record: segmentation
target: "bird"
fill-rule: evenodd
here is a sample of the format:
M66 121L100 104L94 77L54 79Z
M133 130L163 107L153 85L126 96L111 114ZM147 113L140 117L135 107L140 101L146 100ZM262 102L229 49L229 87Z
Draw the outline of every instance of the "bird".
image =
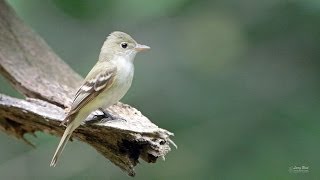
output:
M137 53L150 49L151 47L137 43L131 36L123 32L116 31L109 34L104 42L99 55L98 61L87 75L82 84L76 93L69 111L61 124L62 125L66 124L66 128L51 161L50 166L55 167L60 156L75 129L79 127L82 123L93 111L100 110L106 115L114 119L109 113L103 110L118 102L127 92L131 86L134 73L134 60Z

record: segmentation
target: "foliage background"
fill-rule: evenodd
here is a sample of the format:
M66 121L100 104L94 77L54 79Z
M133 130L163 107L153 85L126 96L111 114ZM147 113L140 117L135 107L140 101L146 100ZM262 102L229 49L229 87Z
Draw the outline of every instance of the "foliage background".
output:
M147 0L117 1L93 0L80 0L76 1L50 0L46 1L36 0L8 0L23 20L45 39L52 48L58 54L79 73L84 76L95 63L102 44L106 36L115 29L130 33L138 41L152 47L152 51L137 56L135 63L135 77L133 86L122 101L136 107L157 124L175 133L174 139L180 148L168 154L166 161L151 165L142 162L136 169L137 173L136 179L319 179L320 175L319 111L320 105L319 59L320 55L320 0L270 0L266 1L242 0L163 0L159 1ZM1 151L0 156L0 179L131 179L87 145L79 142L69 143L57 168L49 168L49 162L59 140L59 138L39 133L38 138L28 137L38 147L34 149L1 133L0 136ZM0 92L20 97L8 84L5 80L1 79ZM309 166L309 173L290 173L288 169L295 166Z

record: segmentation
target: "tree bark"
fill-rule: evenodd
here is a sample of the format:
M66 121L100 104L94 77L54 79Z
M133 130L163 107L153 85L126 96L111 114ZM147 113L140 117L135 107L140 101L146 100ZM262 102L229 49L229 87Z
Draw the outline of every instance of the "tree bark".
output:
M64 128L59 125L65 116L64 108L70 105L71 99L82 81L82 78L76 73L52 51L42 38L37 35L20 20L4 0L0 0L0 72L13 86L13 87L26 97L26 100L18 99L0 94L0 130L11 136L21 139L30 144L23 136L27 133L32 133L39 131L60 136L63 134ZM170 143L175 144L169 139L173 134L166 130L160 128L154 124L137 110L130 106L119 102L106 110L119 117L119 120L111 121L103 120L96 123L86 123L78 128L73 134L73 137L90 145L116 165L125 171L131 176L135 176L134 167L140 158L147 162L155 162L158 157L164 157L170 150ZM93 119L93 115L87 119Z

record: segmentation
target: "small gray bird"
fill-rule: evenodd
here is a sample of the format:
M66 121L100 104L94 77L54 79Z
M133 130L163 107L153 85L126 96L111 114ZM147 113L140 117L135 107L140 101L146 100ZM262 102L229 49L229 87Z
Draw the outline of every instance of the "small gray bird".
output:
M148 46L139 44L130 36L128 34L117 31L110 34L102 46L98 61L86 77L82 85L77 92L74 99L70 110L62 124L67 123L67 127L63 135L52 159L50 166L56 166L57 161L74 130L95 110L101 110L106 114L108 113L103 110L119 101L126 93L130 87L132 82L134 71L134 67L133 62L136 55L139 52L150 49Z

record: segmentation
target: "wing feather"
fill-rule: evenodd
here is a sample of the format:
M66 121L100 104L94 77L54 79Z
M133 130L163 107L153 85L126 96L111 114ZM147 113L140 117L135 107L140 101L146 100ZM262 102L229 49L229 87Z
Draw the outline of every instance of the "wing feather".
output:
M86 79L87 79L79 89L76 94L70 110L68 114L62 123L63 124L67 122L70 123L73 119L73 117L77 114L79 110L94 98L100 94L101 92L107 88L111 87L112 83L113 85L115 75L117 70L115 66L111 66L102 72L97 74L98 75L92 75L89 73ZM91 78L87 78L91 76L93 77Z

